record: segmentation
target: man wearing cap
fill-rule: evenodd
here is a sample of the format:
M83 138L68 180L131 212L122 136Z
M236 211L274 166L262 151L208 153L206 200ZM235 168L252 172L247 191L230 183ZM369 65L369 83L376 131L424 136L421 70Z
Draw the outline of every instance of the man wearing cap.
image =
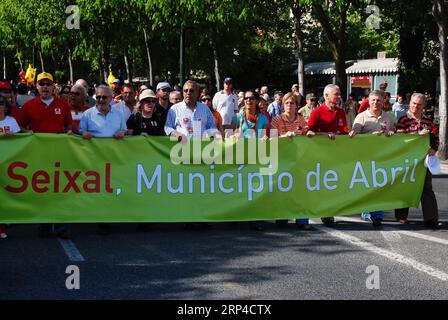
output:
M171 107L172 105L169 100L169 95L172 90L170 84L167 82L159 82L156 88L156 94L158 98L158 100L156 104L156 112L161 118L164 123L165 123L167 117L168 111Z
M184 139L186 137L203 137L205 132L210 136L215 136L217 133L217 129L215 124L215 120L208 106L198 101L199 91L199 87L196 82L189 80L183 86L184 97L183 101L173 106L169 109L165 126L165 131L168 136L176 137L179 141Z
M303 107L299 109L298 113L303 116L306 121L308 121L311 113L315 108L317 99L313 93L310 93L306 95L306 105Z
M218 92L214 95L212 103L213 109L219 112L222 118L223 130L231 129L232 125L232 119L235 113L237 113L239 109L238 106L238 96L232 93L233 79L228 77L224 79L224 89Z
M39 92L39 96L30 100L23 105L24 123L26 128L36 133L57 133L55 134L65 133L72 134L72 120L70 107L67 102L53 95L55 88L53 80L53 76L49 73L43 72L37 76L37 88Z
M72 134L72 124L71 109L67 102L57 97L53 96L55 89L53 77L50 73L43 72L37 76L37 88L39 92L39 96L27 101L22 108L24 120L24 127L35 133L49 133L60 134L65 133ZM54 235L64 239L68 238L68 230L66 224L41 224L39 228L40 237L48 237Z

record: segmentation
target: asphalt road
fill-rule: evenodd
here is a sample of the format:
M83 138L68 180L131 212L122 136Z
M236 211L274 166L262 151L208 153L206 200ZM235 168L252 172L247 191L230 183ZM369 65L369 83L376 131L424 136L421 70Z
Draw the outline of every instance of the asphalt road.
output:
M180 224L153 224L148 232L140 232L135 224L119 224L113 226L111 235L105 236L96 235L96 225L74 225L72 240L44 239L38 238L36 225L17 225L8 229L9 239L0 240L0 299L274 299L448 299L448 178L433 179L440 210L441 221L445 222L442 230L432 231L423 229L420 209L411 209L411 225L403 226L396 223L391 212L387 213L383 229L375 230L356 216L338 218L334 228L323 227L319 220L313 220L314 231L298 231L292 223L283 229L272 223L262 232L250 230L247 224L214 224L210 230L187 230ZM79 289L70 290L66 289L66 267L75 264L79 269ZM366 273L367 268L371 268L378 273ZM376 285L369 289L365 282Z

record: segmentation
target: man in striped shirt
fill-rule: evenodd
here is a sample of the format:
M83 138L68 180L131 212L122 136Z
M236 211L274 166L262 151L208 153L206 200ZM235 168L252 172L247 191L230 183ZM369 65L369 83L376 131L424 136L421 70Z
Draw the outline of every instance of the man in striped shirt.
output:
M425 96L420 93L414 93L411 98L408 112L402 117L400 119L397 125L397 132L402 133L426 135L430 134L430 148L427 154L431 156L435 155L439 145L437 128L432 120L423 115L423 112L425 104ZM438 229L440 225L438 221L438 207L436 198L432 188L432 176L429 170L427 170L423 190L421 197L421 202L425 226L434 229ZM395 209L395 218L401 223L407 223L409 208Z

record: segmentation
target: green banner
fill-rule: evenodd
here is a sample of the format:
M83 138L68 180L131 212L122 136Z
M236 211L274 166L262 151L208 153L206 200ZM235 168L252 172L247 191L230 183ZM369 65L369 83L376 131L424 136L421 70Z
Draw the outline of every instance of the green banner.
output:
M324 136L274 139L264 143L254 139L204 141L190 140L186 143L173 142L166 137L126 137L122 140L93 138L90 142L77 136L45 134L20 134L7 138L0 136L0 223L70 222L175 222L264 220L323 217L418 206L423 186L425 170L423 160L429 147L428 136L398 135L388 138L383 136L359 135L352 139L347 136L339 136L333 141Z

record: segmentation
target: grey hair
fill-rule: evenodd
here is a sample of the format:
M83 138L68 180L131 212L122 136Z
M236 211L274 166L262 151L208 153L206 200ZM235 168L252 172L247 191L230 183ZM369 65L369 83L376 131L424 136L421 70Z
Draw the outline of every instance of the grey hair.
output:
M182 96L180 92L175 90L173 92L172 90L169 94L169 98L171 98L175 96L176 95Z
M108 87L110 86L103 85L99 85L96 89L95 93L96 93L101 89L106 89L111 97L113 94L112 88Z
M72 89L79 89L84 97L87 97L87 91L85 87L80 84L74 84L72 87Z
M426 97L425 95L421 93L416 92L412 94L411 99L412 100L414 98L419 98L423 99L423 105L425 105L426 101Z
M191 80L188 80L184 83L183 88L184 90L186 86L186 85L190 83L194 85L194 87L195 91L199 91L199 86L195 81Z
M330 91L335 90L336 90L336 89L340 91L340 90L339 86L338 86L334 84L329 84L326 86L325 87L323 92L325 97L326 94L329 94Z
M382 98L383 100L384 98L384 92L380 90L374 90L370 92L368 97L371 98L369 97L376 95L374 96L378 96Z

